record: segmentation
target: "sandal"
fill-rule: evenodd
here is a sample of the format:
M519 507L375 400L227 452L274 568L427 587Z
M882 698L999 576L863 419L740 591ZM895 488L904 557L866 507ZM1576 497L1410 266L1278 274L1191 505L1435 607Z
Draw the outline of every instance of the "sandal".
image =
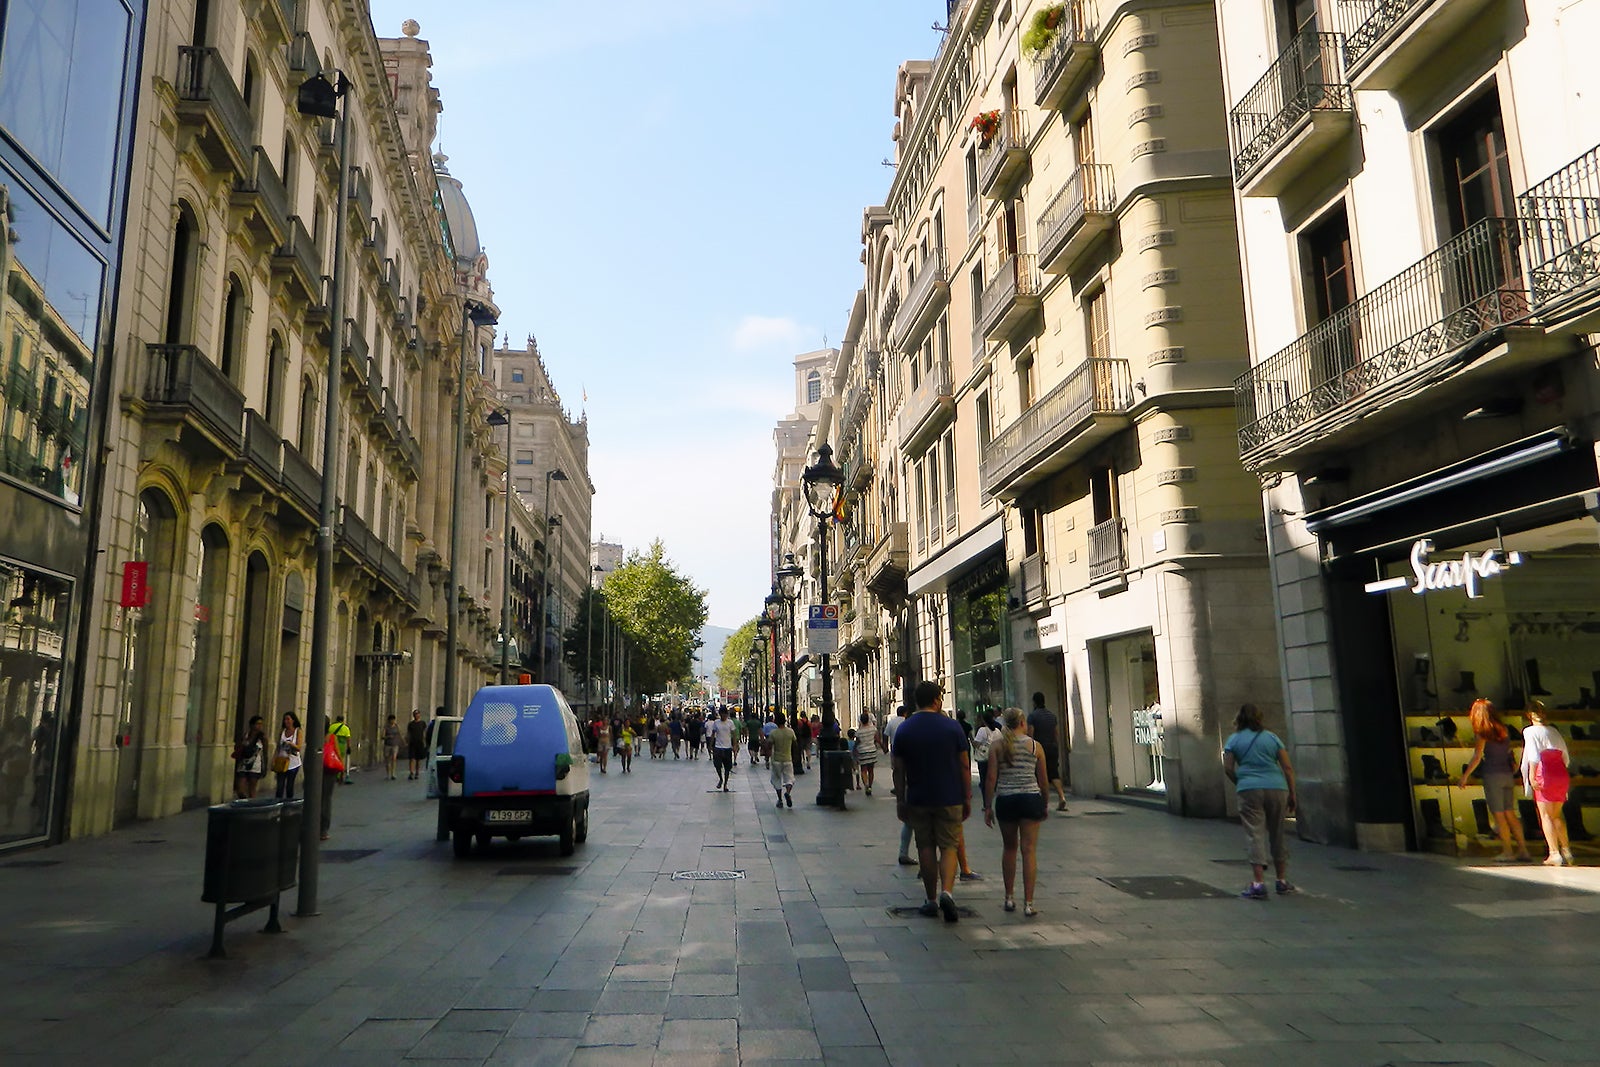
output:
M1030 900L1024 904L1024 915L1031 918L1037 916L1038 912L1034 905Z
M1016 905L1014 899L1010 898L1005 898L1003 906L1003 910L1008 913L1016 911Z

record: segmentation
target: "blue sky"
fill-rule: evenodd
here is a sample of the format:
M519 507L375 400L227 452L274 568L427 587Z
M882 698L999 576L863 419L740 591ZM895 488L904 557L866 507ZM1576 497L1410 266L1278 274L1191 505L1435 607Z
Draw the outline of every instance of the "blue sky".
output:
M791 357L839 340L863 271L859 262L861 210L884 201L891 178L894 79L901 60L933 56L945 0L621 0L580 6L546 0L372 0L373 27L383 36L398 36L402 20L414 17L430 47L443 104L439 143L473 206L501 312L501 331L518 347L534 333L565 403L589 413L595 533L637 549L659 536L676 565L709 593L710 623L733 627L756 613L768 589L768 517L774 422L793 408Z

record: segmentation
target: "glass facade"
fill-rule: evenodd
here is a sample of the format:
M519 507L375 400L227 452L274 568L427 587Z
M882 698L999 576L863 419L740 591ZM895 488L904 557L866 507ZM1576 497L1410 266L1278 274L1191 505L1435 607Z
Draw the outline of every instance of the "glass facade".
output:
M960 582L952 583L950 594L951 633L953 652L953 704L948 706L952 714L958 709L966 712L968 721L976 723L981 716L1018 704L1013 682L1012 655L1004 559L980 566Z
M90 509L96 474L97 413L108 384L97 372L111 338L110 320L144 4L123 0L11 0L0 9L0 203L8 238L0 244L0 513L9 517L0 573L5 612L0 627L0 845L57 836L65 738L73 735L78 711L74 651L92 554Z

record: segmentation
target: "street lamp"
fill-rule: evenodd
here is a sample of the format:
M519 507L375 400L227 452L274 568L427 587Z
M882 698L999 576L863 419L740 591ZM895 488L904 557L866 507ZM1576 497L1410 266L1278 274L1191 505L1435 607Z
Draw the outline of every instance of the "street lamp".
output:
M792 726L797 714L797 701L798 679L800 669L795 629L795 605L798 598L799 581L803 574L803 569L797 564L793 553L786 553L785 564L775 571L779 593L786 603L788 615L788 636L790 652L789 674L789 715Z
M828 522L835 515L843 480L841 471L833 461L833 450L829 444L823 443L818 447L816 461L803 470L801 480L810 513L817 523L816 534L819 556L819 596L822 606L829 603L827 582ZM823 651L820 655L822 720L818 748L819 754L844 748L833 707L831 674L831 654ZM817 804L844 808L845 768L842 760L830 760L823 754Z
M552 480L565 482L569 480L565 472L559 468L547 470L545 477L544 509L545 531L544 546L541 573L541 599L539 619L537 665L539 681L546 682L546 643L548 615L546 596L549 584L550 534L550 488Z
M337 499L335 457L338 450L339 405L342 349L344 343L345 223L349 200L348 93L351 85L342 71L333 71L333 83L320 73L299 85L296 111L309 117L334 120L337 130L338 177L335 213L332 274L330 284L331 341L325 368L322 457L322 478L317 545L316 582L303 767L303 806L297 905L298 916L318 915L318 895L323 766L321 753L326 733L326 710L333 615L333 560Z
M466 448L465 444L467 416L466 387L470 356L477 328L497 325L497 316L485 305L469 300L462 300L462 339L458 379L449 543L449 564L444 706L446 716L458 716L457 675L458 667L460 570L459 565L462 517L462 488L468 479L464 470Z
M560 615L561 602L560 595L560 568L562 557L561 544L557 538L556 570L554 583L550 581L547 573L544 585L545 620L548 624L550 617L549 610L552 592L554 595L557 614L556 622L557 650L556 664L553 673L558 682L561 676L560 657L561 620ZM560 529L563 525L562 516L558 514L550 517L548 521L546 543L548 544L552 537L551 530ZM546 560L548 570L548 548Z
M597 585L594 575L604 573L604 568L598 565L591 565L591 579L589 585L586 618L585 645L585 663L584 692L588 711L592 713L593 708L592 637L594 621L593 616L595 599L597 594Z
M757 625L759 634L763 642L762 649L762 674L764 681L761 694L762 702L762 713L764 718L769 695L770 685L775 680L778 651L775 625L770 615L764 613L758 618ZM769 649L772 653L771 661L767 660L766 653Z
M499 681L501 685L509 684L509 658L511 642L510 615L510 541L513 487L512 482L512 424L510 408L500 408L489 413L486 420L490 426L506 426L506 476L502 546L501 653Z

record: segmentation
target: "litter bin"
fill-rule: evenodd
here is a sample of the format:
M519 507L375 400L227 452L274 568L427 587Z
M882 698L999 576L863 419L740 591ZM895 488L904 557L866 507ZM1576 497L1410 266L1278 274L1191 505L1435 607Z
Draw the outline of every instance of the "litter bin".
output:
M294 888L297 884L301 835L304 811L304 802L301 798L282 801L282 814L280 820L280 838L277 887L280 891Z
M225 958L222 941L223 928L228 921L263 907L271 908L265 932L281 932L278 916L280 890L295 886L298 860L298 836L303 813L302 801L260 797L211 806L208 810L207 841L201 901L215 905L211 958ZM230 903L239 905L229 910Z
M820 771L819 790L817 796L817 805L844 809L846 786L849 780L851 755L848 749L848 742L840 738L824 738L818 740Z

